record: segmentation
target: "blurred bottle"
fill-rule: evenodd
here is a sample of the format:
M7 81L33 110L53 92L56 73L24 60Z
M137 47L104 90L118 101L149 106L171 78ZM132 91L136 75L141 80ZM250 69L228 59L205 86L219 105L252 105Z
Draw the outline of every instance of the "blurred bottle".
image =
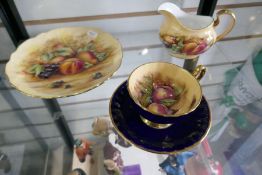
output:
M0 151L0 169L4 170L5 173L9 173L11 170L11 165L9 160L6 154L5 154Z

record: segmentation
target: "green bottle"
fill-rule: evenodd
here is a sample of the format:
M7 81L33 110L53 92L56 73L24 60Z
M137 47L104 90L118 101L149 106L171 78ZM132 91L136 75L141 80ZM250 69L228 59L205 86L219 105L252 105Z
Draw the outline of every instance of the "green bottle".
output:
M261 49L253 60L252 64L253 63L254 70L256 77L260 84L261 86L262 84L262 51Z

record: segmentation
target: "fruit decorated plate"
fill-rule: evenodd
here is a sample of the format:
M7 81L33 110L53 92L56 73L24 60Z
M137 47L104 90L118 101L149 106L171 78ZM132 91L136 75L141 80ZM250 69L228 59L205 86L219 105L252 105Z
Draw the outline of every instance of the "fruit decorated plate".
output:
M79 94L95 88L111 77L116 70L120 67L122 59L122 51L120 43L111 35L97 28L83 27L72 27L70 28L63 28L52 30L46 33L43 33L22 43L12 55L9 61L6 65L6 74L10 82L16 89L29 96L48 99L53 98L65 97Z
M135 146L146 151L161 154L171 154L185 151L191 149L195 146L199 144L206 136L211 126L211 119L210 110L207 102L205 98L203 97L198 107L192 112L182 117L176 118L176 120L170 127L163 129L157 129L150 127L144 123L141 119L141 114L135 109L133 105L134 103L130 97L128 93L127 86L127 82L122 83L114 93L111 99L109 109L110 107L110 114L111 120L115 129L119 135L123 137L126 141Z

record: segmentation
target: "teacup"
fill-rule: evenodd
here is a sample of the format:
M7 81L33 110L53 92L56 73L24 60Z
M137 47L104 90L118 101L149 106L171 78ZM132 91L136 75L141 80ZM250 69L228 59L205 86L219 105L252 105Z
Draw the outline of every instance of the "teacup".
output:
M134 70L130 75L128 79L128 83L127 87L129 94L132 99L134 103L134 107L138 110L141 116L142 121L148 125L155 128L160 129L169 127L179 117L184 116L189 113L193 111L197 108L201 101L202 97L202 90L199 81L204 75L207 69L204 66L200 65L196 68L192 74L180 67L174 64L163 62L153 62L142 65Z

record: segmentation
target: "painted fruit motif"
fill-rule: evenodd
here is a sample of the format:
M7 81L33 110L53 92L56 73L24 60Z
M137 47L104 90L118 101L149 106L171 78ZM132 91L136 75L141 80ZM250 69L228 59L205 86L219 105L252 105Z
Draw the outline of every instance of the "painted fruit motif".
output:
M91 64L95 64L99 62L98 61L94 53L90 51L85 51L87 52L81 52L76 56L81 59L82 59L82 60L87 62Z
M54 58L49 62L52 64L57 64L63 62L65 59L65 57L61 56L59 56Z
M60 64L59 69L60 73L66 75L75 74L81 72L84 68L85 63L81 59L75 58L71 58L66 60Z
M188 38L181 36L174 36L168 35L164 35L160 37L165 46L170 49L175 53L178 54L193 55L197 55L202 53L206 51L210 46L207 41L203 38Z
M174 90L169 86L161 86L154 88L153 95L152 93L152 98L153 102L158 103L160 103L161 100L168 99L174 99L175 95Z
M165 105L157 103L151 103L148 107L147 109L151 112L153 113L162 114L168 114L168 109Z
M138 90L139 88L139 94L138 99L139 103L149 111L153 113L163 115L173 114L176 112L172 110L172 106L175 105L179 98L182 91L182 89L177 86L173 83L169 82L165 82L162 80L158 78L153 78L153 76L145 76L142 82L138 82L137 87ZM160 76L155 76L158 77Z
M64 45L66 44L57 43L52 46L49 50L40 54L39 58L28 67L26 67L25 73L31 74L31 75L40 79L47 79L55 75L65 76L70 75L78 74L85 70L89 69L89 68L98 64L106 59L110 56L111 50L110 48L103 48L103 46L98 44L92 41L79 48L74 48ZM67 84L63 87L61 82L53 82L56 84L50 84L49 88L61 88L59 87L69 88L72 86ZM104 75L100 74L102 75L96 76L96 78L100 78Z

